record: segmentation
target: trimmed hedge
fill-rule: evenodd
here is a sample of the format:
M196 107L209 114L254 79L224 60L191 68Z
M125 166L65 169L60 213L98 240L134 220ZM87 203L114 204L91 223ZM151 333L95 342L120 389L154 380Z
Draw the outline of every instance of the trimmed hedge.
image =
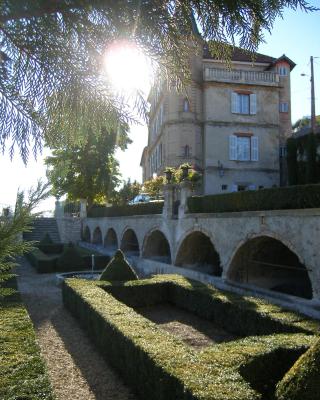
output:
M39 250L46 254L58 254L63 252L64 248L64 244L62 243L43 244L39 243L37 246Z
M278 383L276 392L278 400L314 400L320 396L320 338L314 344L293 366L279 383Z
M305 185L265 189L253 191L245 191L223 194L200 196L195 196L188 198L188 209L190 213L211 213L230 212L253 211L292 209L320 208L320 184L314 184L312 185Z
M142 203L131 205L112 206L112 207L99 206L97 205L92 207L88 212L88 217L91 218L112 217L125 216L146 215L153 214L161 214L162 212L164 201L154 201L156 202Z
M16 285L12 281L7 285L1 285L0 290L0 396L1 400L14 400L18 399L31 400L55 400L43 360L40 355L40 351L36 341L35 334L32 323L16 289Z
M32 266L36 269L38 273L66 272L76 270L87 269L91 269L91 255L80 255L83 261L83 265L80 269L80 265L76 266L79 269L75 269L75 266L67 264L61 265L61 263L58 263L59 255L48 255L42 252L40 249L36 248L30 252L25 255L28 260ZM106 255L99 255L95 254L95 270L99 270L104 268L108 263L110 261L110 257Z
M55 271L56 261L58 257L59 256L49 256L44 253L40 250L40 249L36 248L30 252L25 254L25 255L27 259L34 268L40 273L50 273Z
M181 277L163 276L143 281L132 281L121 285L72 279L65 281L63 288L63 298L65 306L77 317L93 339L104 357L120 372L128 384L132 386L140 395L141 399L165 400L256 400L264 398L270 388L274 389L275 384L298 357L309 347L315 338L314 332L319 328L319 324L295 314L286 312L276 306L267 304L259 300L221 292L208 286ZM211 315L215 323L224 327L224 318L232 320L232 316L227 316L229 311L233 316L240 314L233 324L233 330L243 335L243 325L253 326L247 316L256 314L255 320L256 330L260 336L252 336L230 342L213 345L200 352L194 350L172 335L162 330L155 324L140 315L117 298L125 299L131 305L139 306L167 301L176 304L177 296L184 292L185 306L190 308L194 301L193 294L213 299L202 303L197 308L204 315ZM204 310L209 303L211 309L220 308L219 312ZM269 332L272 326L275 333L268 336L261 335ZM244 315L242 327L237 328Z

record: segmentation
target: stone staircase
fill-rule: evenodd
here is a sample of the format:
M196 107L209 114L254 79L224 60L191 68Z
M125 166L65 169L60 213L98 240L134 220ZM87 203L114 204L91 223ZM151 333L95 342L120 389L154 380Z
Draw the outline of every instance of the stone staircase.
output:
M34 221L33 226L33 230L30 232L25 232L23 235L23 239L29 241L40 241L44 237L46 233L48 233L53 241L54 242L56 243L61 241L58 228L57 223L55 218L36 218Z

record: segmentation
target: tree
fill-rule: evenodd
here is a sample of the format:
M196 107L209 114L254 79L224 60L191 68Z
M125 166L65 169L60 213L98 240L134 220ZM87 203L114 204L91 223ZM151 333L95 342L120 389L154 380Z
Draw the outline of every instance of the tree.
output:
M143 191L151 196L156 198L160 196L162 194L164 183L164 176L158 176L154 178L143 183Z
M111 197L115 188L119 182L119 176L118 163L114 156L115 149L118 147L124 149L130 141L127 135L128 130L128 126L125 124L118 127L118 132L112 131L107 131L104 127L96 135L91 129L86 140L86 141L78 145L76 144L65 145L59 143L55 146L51 145L52 155L46 158L45 162L47 166L47 176L53 188L52 192L54 196L59 198L66 193L69 200L78 200L82 198L86 199L90 208L94 201L99 202L105 202L108 197Z
M122 187L114 193L113 198L112 196L111 203L114 205L125 205L136 196L141 192L142 185L138 182L136 180L132 182L131 182L130 178L125 182L124 180Z
M36 188L29 191L27 195L19 190L18 192L15 207L13 215L8 214L0 217L0 274L7 273L15 266L15 258L20 255L31 250L34 244L33 242L22 241L21 234L24 232L30 231L33 219L37 215L32 213L39 203L50 195L50 191L48 189L48 184L44 184L40 181L39 181Z
M107 1L103 0L18 0L2 0L0 4L0 116L2 123L0 127L0 145L3 149L10 139L12 153L17 144L23 159L27 160L30 141L35 152L41 147L43 139L54 141L62 132L75 141L88 133L89 129L97 131L104 125L108 130L115 127L118 121L127 122L133 118L132 114L114 94L103 72L103 59L108 46L118 40L127 39L134 43L157 62L164 75L180 79L188 74L188 56L192 42L191 31L197 30L195 20L189 16L194 15L205 40L209 41L215 56L228 57L228 51L221 44L229 41L251 51L256 50L263 37L262 33L264 29L270 30L276 17L280 15L285 7L295 9L299 7L307 11L316 10L305 0L265 0L261 1L243 0L232 1L224 0L182 0L178 2L166 0L149 0L133 2L128 0ZM139 111L144 104L140 97L138 104Z
M292 126L292 128L293 130L298 129L309 126L311 126L311 118L307 116L304 116L296 121ZM320 115L316 116L316 125L319 126L320 124Z

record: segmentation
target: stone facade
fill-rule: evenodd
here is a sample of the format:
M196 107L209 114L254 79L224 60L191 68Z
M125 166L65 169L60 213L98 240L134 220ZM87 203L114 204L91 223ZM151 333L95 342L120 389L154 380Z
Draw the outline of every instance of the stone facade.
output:
M183 94L165 87L152 89L149 98L151 105L149 127L148 144L144 150L141 161L143 172L143 180L151 179L154 174L162 174L165 167L176 167L183 163L188 162L204 174L203 193L208 194L282 185L286 183L286 170L283 161L285 141L291 133L290 73L295 64L285 56L276 59L268 56L257 54L253 63L251 57L238 49L233 50L230 70L221 62L211 57L208 48L204 46L201 56L191 56L192 81Z

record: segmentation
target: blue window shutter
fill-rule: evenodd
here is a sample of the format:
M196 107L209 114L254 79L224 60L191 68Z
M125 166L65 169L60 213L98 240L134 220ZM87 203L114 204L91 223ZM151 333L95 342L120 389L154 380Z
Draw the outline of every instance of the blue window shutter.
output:
M250 113L251 115L255 115L257 112L257 99L256 94L250 94Z
M236 92L232 92L231 95L231 112L234 113L239 113L240 109L239 104L238 94Z
M251 160L254 161L259 161L259 152L258 137L256 136L252 136L251 139Z
M237 136L234 135L230 135L229 138L229 159L232 160L237 160Z

